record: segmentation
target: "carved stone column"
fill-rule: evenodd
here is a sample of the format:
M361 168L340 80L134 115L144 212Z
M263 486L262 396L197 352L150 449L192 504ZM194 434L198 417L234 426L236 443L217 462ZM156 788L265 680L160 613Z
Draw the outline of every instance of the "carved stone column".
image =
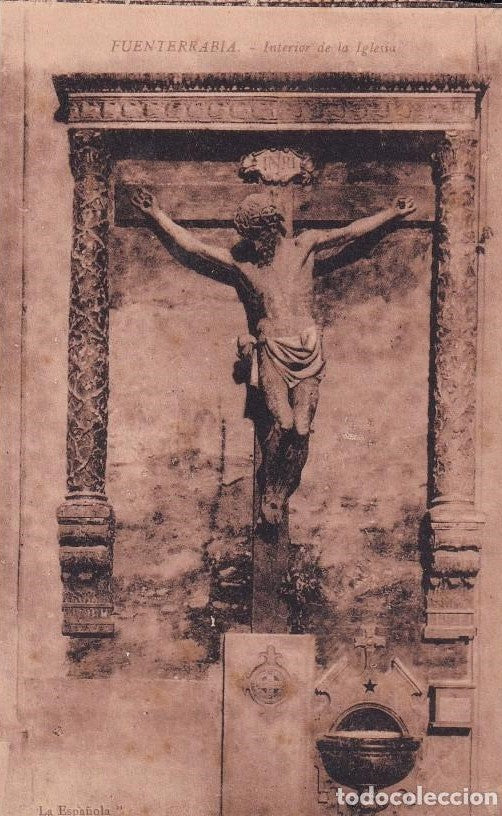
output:
M476 201L477 138L473 132L446 132L435 156L435 166L438 195L435 252L435 279L433 283L433 346L434 366L432 380L432 494L428 562L428 592L426 638L436 640L472 637L475 633L474 612L474 585L479 566L480 537L483 519L475 510L475 490L477 311Z
M70 131L70 165L75 181L73 211L73 241L71 259L71 286L69 320L67 459L67 494L65 503L58 509L60 559L63 587L63 634L73 636L99 637L113 634L113 625L108 618L112 611L111 579L113 554L114 516L105 494L105 476L107 445L108 391L108 291L107 276L108 256L107 243L110 199L109 182L111 162L104 133L94 130Z

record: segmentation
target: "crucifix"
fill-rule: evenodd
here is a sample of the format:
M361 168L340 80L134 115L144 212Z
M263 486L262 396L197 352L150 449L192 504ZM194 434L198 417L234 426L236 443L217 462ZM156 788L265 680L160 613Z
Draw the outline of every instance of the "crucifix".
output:
M412 198L399 198L391 206L341 227L293 232L293 184L298 181L307 184L312 182L314 166L309 156L291 149L271 149L252 154L241 161L241 174L245 179L261 182L261 191L244 197L235 212L234 227L242 240L231 249L208 244L174 221L160 206L155 195L148 188L133 188L131 202L146 215L167 240L169 248L176 257L199 272L213 276L234 286L245 309L248 329L238 340L238 353L247 377L255 427L255 501L253 511L253 631L288 632L287 607L281 596L281 587L288 565L288 500L299 485L303 468L307 460L311 428L317 406L324 365L321 330L315 321L312 305L314 263L318 252L326 250L336 254L358 239L386 224L397 221L415 211Z

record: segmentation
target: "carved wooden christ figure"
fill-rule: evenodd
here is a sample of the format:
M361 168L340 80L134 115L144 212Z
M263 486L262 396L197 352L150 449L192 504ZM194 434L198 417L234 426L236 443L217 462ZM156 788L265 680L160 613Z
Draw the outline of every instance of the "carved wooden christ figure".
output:
M341 228L305 230L294 236L286 235L285 218L279 203L266 194L252 194L243 200L235 216L235 228L246 243L248 251L244 256L238 246L232 250L207 244L171 219L160 207L154 195L141 187L132 193L132 202L158 224L174 254L181 251L184 262L203 272L200 262L209 263L222 280L233 283L246 310L249 333L239 339L238 349L241 357L249 359L251 381L262 393L270 418L265 434L256 428L262 450L262 463L260 479L262 517L268 524L280 523L286 501L299 485L302 470L307 460L310 429L318 403L319 387L324 367L321 333L314 320L312 304L313 294L313 270L316 252L328 249L338 253L352 242L387 223L401 219L415 211L412 198L397 199L392 206L371 216L359 219Z

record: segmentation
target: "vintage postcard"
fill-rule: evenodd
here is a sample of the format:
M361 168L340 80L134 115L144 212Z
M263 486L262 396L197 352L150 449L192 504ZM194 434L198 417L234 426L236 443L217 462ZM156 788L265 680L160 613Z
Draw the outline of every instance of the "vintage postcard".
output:
M41 2L5 2L2 6L1 131L2 195L2 463L0 809L2 816L320 816L497 815L502 798L502 602L500 598L502 507L502 314L500 169L502 160L502 10L496 4L280 6Z

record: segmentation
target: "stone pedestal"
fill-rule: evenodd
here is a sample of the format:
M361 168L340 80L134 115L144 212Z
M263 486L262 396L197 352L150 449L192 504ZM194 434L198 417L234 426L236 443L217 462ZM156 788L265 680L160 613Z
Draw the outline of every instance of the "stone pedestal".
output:
M314 685L315 641L313 636L305 635L231 633L225 636L224 649L223 745L222 768L222 816L288 816L292 813L309 814L313 791L311 777L311 703Z

